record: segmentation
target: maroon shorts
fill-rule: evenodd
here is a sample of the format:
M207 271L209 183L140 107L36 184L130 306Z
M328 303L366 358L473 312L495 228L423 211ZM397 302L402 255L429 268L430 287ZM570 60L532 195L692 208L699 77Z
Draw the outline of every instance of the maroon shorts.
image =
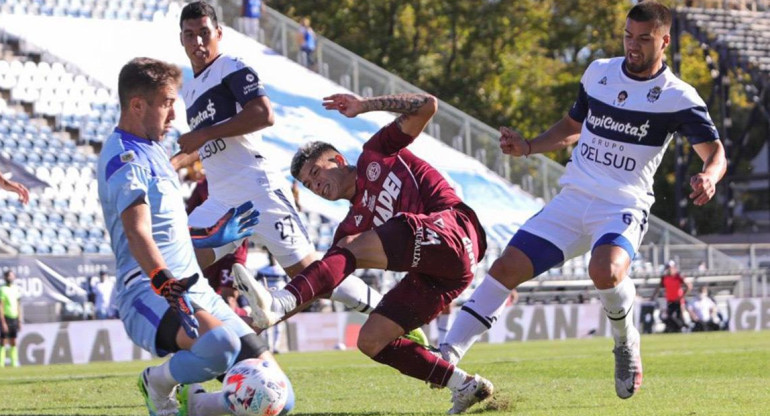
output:
M248 239L232 253L226 255L213 264L209 265L203 272L204 277L208 280L210 286L219 294L221 288L233 288L233 278L231 275L232 266L237 263L245 266L245 264L248 253Z
M458 209L449 209L431 214L400 214L375 229L381 241L388 260L387 270L408 272L405 278L387 293L374 311L393 320L408 331L430 322L470 284L474 277L477 261L481 259L486 248L486 238L473 213Z

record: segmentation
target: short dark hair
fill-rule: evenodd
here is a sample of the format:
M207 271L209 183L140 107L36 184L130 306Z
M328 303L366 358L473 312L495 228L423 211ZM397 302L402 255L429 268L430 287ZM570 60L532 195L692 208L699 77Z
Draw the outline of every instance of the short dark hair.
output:
M654 21L655 28L664 27L670 29L672 22L672 15L669 8L662 4L652 0L645 1L641 1L634 6L628 13L627 18L639 22L643 22Z
M181 84L181 70L175 65L151 58L141 57L133 59L123 66L119 74L118 87L118 94L121 108L127 109L131 98L138 96L142 96L149 100L160 88L171 85L178 86Z
M182 9L180 17L180 28L181 30L183 21L193 19L197 19L208 16L215 28L219 28L216 12L212 5L204 1L196 1L188 4Z
M320 141L312 141L301 146L292 158L290 172L294 178L299 180L299 175L300 171L306 162L310 161L314 161L324 153L329 150L332 150L338 153L340 153L334 146L329 143Z

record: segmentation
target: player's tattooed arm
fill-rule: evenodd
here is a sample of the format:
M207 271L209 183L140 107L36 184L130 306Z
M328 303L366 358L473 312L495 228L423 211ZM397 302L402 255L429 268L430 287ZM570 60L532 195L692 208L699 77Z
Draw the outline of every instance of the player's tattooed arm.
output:
M417 137L437 111L439 101L430 94L419 93L412 94L387 95L369 98L362 98L349 94L335 94L324 98L322 104L326 110L338 111L347 117L354 117L362 113L373 111L389 111L401 114L395 121L401 131L413 137Z
M374 111L388 111L405 114L412 114L416 112L430 100L431 96L427 94L398 94L396 95L388 95L369 98L363 101L365 112Z
M419 93L415 94L404 94L380 96L367 99L363 102L366 111L388 111L401 113L395 120L395 122L403 132L415 137L422 131L427 123L436 111L437 103L436 98L428 94Z

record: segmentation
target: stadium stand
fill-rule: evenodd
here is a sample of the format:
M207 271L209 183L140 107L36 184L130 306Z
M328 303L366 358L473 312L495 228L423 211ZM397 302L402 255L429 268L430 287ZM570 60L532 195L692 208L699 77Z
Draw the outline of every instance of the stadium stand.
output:
M770 232L770 201L766 196L770 190L770 173L767 169L767 152L770 147L770 138L765 138L762 152L764 159L743 150L748 147L749 133L760 126L770 123L770 19L770 7L767 1L730 0L724 1L701 1L686 1L684 6L676 8L673 32L673 41L674 68L678 65L679 47L677 39L687 32L700 42L713 77L714 90L707 105L717 107L714 101L718 100L720 132L730 161L724 182L732 184L724 189L724 197L731 209L727 210L725 231L731 233L746 228L754 232ZM735 123L731 113L732 103L730 97L731 84L737 81L740 85L736 86L744 90L749 102L754 104L749 117L744 123ZM750 161L754 169L749 175L736 171L742 161ZM744 210L742 201L750 200L749 205L758 207ZM718 62L713 61L709 51L718 53ZM680 210L677 215L681 222L685 222ZM680 166L682 170L687 168L688 163ZM731 82L730 74L735 74ZM684 180L680 174L680 182Z

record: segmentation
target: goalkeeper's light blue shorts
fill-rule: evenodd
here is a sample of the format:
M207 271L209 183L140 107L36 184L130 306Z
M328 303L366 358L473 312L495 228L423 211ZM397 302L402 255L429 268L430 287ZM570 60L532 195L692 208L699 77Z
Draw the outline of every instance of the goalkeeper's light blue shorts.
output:
M164 298L154 293L149 280L143 274L135 278L136 282L131 282L117 297L119 313L127 333L131 340L137 345L156 356L165 356L169 351L158 351L156 344L157 332L161 319L170 307ZM243 336L254 332L224 301L208 284L206 278L202 278L189 291L191 302L210 313L236 334L239 338Z

